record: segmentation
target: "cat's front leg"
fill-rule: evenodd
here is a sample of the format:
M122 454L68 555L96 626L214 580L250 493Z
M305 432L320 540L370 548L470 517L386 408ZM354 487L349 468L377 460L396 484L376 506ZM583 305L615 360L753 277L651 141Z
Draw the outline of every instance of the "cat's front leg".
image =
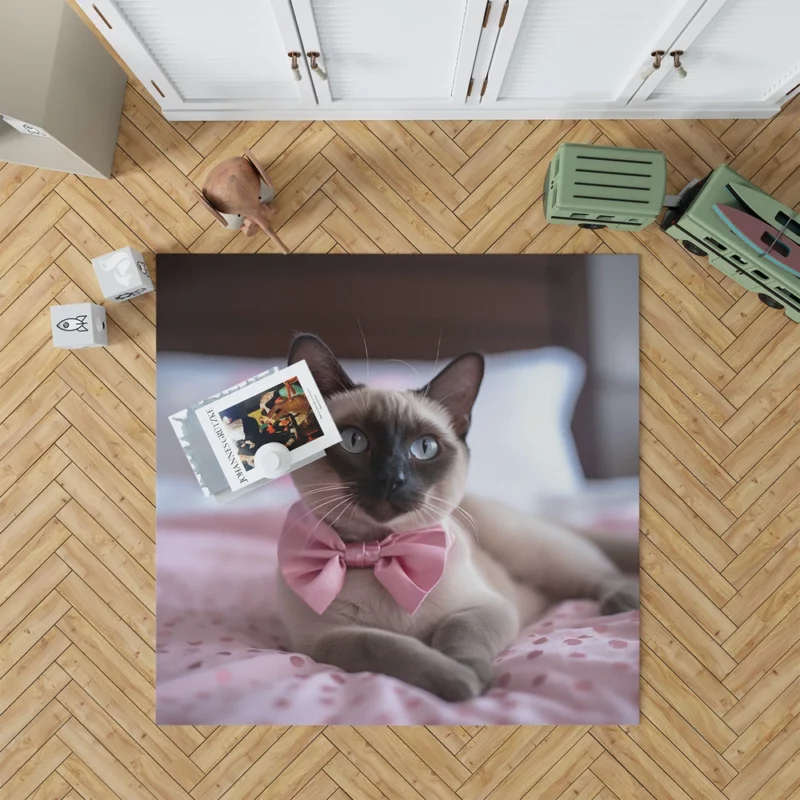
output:
M435 630L431 640L432 647L460 663L470 667L480 677L482 684L482 690L489 684L492 674L492 665L494 658L512 642L519 632L519 624L516 615L508 605L497 604L470 608L451 614Z
M471 667L454 659L410 636L383 630L353 626L330 629L302 649L319 663L327 663L349 672L370 672L388 675L425 690L449 702L456 702L474 698L482 692L482 681Z

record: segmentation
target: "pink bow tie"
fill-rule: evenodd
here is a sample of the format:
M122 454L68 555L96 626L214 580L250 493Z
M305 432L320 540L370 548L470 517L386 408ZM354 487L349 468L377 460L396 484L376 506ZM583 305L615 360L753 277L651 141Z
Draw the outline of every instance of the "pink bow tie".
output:
M281 572L288 585L318 614L322 614L342 590L347 568L372 568L375 577L407 613L413 614L440 580L444 571L448 546L447 533L440 527L405 533L392 533L381 541L344 543L335 530L310 513L301 501L290 509L278 543L278 559Z

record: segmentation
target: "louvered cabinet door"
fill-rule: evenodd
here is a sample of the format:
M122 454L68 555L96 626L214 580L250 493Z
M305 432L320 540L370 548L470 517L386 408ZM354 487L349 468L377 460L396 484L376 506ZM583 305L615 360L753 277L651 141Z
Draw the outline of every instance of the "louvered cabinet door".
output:
M636 95L634 103L645 102L650 107L698 104L699 108L713 108L714 104L751 103L755 106L766 102L780 103L796 92L800 79L800 0L708 0L701 11L670 45L669 51L683 51L680 60L685 76L676 69L672 59Z
M194 109L241 112L246 110L316 108L316 99L304 59L297 58L297 70L292 70L292 51L300 56L301 46L289 0L110 0L76 0L84 11L165 111L190 111Z
M509 0L492 58L485 76L477 76L482 85L481 107L546 109L550 113L563 109L607 109L613 106L624 106L641 84L640 74L652 60L649 54L658 47L658 42L673 38L684 27L703 0L547 0Z
M312 66L312 57L320 71L311 73L320 109L359 109L366 113L369 109L440 108L464 103L487 0L291 0L308 65Z

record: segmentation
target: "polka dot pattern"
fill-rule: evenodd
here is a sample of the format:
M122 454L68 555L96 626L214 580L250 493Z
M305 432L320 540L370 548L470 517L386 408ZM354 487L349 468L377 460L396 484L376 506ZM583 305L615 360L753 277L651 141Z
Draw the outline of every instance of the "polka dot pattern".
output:
M172 540L159 519L159 580L165 568L183 578L181 592L165 597L160 585L156 635L158 663L158 718L160 724L468 725L545 724L638 724L639 662L638 613L599 617L596 604L582 600L560 604L526 629L496 657L490 687L479 699L449 704L415 687L376 673L351 674L317 663L306 654L293 652L275 614L275 583L263 578L274 571L274 554L262 546L264 511L234 513L252 516L252 531L243 550L229 524L218 539L225 544L209 550L204 570L192 569L195 553L211 546L183 530ZM225 585L211 586L203 583L209 574L222 574L228 569ZM187 559L187 544L198 542Z
M220 669L216 671L215 676L218 683L223 684L228 683L231 679L232 675L230 671L226 669Z

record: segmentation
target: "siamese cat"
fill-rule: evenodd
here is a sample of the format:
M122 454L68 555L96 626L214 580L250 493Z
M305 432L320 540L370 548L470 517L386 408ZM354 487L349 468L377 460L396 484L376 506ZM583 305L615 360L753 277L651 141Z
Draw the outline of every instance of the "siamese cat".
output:
M329 348L316 336L301 333L292 344L288 363L306 360L343 439L327 451L327 456L291 474L302 499L301 514L293 509L281 535L278 579L280 612L292 649L349 672L373 672L392 676L453 703L479 696L490 682L493 659L557 599L588 598L598 600L603 615L638 608L638 544L611 550L561 525L512 510L496 502L464 495L470 454L465 440L484 371L483 356L470 352L450 362L427 385L413 392L378 389L354 384ZM315 536L322 530L338 542L341 553L379 553L380 543L416 531L420 541L436 536L447 543L443 571L412 614L403 608L378 577L378 566L343 558L320 572L317 581L325 582L338 570L340 590L315 610L296 588L307 577L299 567L292 573L290 557L319 554Z

